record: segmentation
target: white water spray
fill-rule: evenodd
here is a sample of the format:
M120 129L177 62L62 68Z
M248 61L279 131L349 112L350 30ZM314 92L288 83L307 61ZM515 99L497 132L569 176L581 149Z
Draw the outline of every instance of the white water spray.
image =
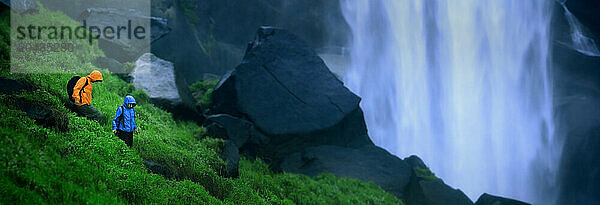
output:
M537 171L550 169L557 163L547 159L542 151L553 139L554 134L552 92L548 63L549 51L549 29L552 0L507 0L497 1L463 0L458 1L442 0L346 0L342 5L344 16L352 29L351 64L345 80L348 87L363 98L361 105L364 110L370 136L376 144L401 157L417 154L429 165L432 170L448 184L461 189L474 201L484 192L532 202L540 202L538 188L533 179L538 178Z

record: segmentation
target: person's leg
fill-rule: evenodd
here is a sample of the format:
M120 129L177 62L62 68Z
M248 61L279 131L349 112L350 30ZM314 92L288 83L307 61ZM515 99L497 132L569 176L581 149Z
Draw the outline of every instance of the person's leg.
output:
M77 113L82 116L84 116L90 120L98 122L102 124L104 124L104 119L102 113L99 111L94 107L91 105L87 104L85 105L79 106L77 109Z
M88 115L88 119L98 122L101 124L105 124L105 122L104 118L102 114L98 109L91 105L87 105L89 106L89 109L90 115Z
M119 139L121 139L128 147L132 147L133 137L133 132L128 132L122 131L117 129L117 133L116 133Z
M128 147L132 147L133 141L133 132L124 132L126 133L125 136L125 140L126 138L125 143L126 143Z
M83 106L78 106L75 108L75 112L79 115L77 116L82 116L86 117L88 115L86 115L88 108L87 110L87 105L81 105Z
M118 129L117 130L116 134L117 136L117 137L123 141L125 141L124 132Z

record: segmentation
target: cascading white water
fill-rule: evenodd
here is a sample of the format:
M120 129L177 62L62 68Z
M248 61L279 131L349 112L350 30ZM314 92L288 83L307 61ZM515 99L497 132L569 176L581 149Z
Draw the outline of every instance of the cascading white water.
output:
M342 2L342 11L352 30L351 64L345 77L345 84L362 98L361 106L364 110L370 136L376 144L385 148L397 156L404 157L415 154L421 157L437 175L450 185L462 189L473 201L484 192L532 202L540 202L535 180L538 170L552 169L555 163L542 152L552 140L554 134L552 92L548 62L549 52L549 25L551 17L552 0L507 0L497 1L463 0L458 1L442 0L347 0Z

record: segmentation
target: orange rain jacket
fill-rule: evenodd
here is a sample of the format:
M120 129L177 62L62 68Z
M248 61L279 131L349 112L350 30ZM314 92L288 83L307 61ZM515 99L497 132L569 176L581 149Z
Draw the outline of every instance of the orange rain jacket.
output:
M101 82L103 79L102 74L98 71L94 71L84 78L83 77L78 80L73 89L73 93L72 96L77 106L83 106L81 105L91 104L92 94L91 96L93 87L91 83L94 82Z

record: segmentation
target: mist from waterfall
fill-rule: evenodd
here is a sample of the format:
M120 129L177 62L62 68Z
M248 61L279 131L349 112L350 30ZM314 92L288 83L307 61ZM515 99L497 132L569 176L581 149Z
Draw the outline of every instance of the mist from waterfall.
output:
M544 175L540 172L551 173L558 162L547 151L554 137L552 86L549 65L549 27L553 2L549 0L513 0L491 1L469 0L452 1L446 0L345 0L341 6L346 20L352 29L351 62L345 77L345 84L362 98L361 106L364 110L370 136L375 143L401 158L416 154L429 165L433 172L448 184L463 191L474 201L484 192L531 202L545 201L539 182L552 184L552 174Z

